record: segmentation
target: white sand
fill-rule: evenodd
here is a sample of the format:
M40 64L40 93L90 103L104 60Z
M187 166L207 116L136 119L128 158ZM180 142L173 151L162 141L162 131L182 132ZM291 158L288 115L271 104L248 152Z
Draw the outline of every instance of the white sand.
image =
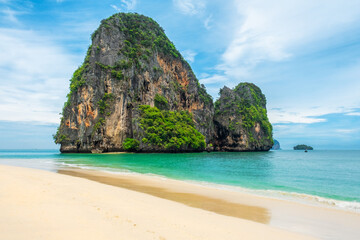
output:
M0 166L0 239L12 240L17 239L120 239L128 240L135 239L143 240L150 239L177 239L181 240L200 239L208 240L253 239L313 239L308 237L278 229L270 226L233 217L229 217L200 209L187 206L183 204L141 193L88 180L45 171L6 166Z

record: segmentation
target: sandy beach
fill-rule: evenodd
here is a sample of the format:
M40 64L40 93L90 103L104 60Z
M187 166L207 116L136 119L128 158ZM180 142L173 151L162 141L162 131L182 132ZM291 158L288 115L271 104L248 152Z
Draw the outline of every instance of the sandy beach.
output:
M0 239L138 239L157 239L161 240L168 239L311 239L313 238L271 227L266 225L234 217L227 216L209 211L187 206L183 204L136 191L104 184L89 180L40 170L6 166L0 166L0 209L1 213L0 224Z
M339 232L345 239L355 239L360 215L343 211L309 206L287 201L264 198L248 194L201 186L185 182L142 175L121 175L75 169L58 170L61 174L40 170L0 165L0 239L193 239L316 239L316 237L327 239L339 239L335 232Z
M253 221L289 231L295 232L323 239L358 239L360 232L360 214L343 210L335 209L330 206L326 207L320 204L314 206L286 200L275 199L237 191L220 188L216 188L212 185L208 186L182 181L159 177L140 174L112 174L98 171L66 168L58 171L58 173L84 178L114 186L145 193L158 197L178 202L189 206L198 208L220 214Z

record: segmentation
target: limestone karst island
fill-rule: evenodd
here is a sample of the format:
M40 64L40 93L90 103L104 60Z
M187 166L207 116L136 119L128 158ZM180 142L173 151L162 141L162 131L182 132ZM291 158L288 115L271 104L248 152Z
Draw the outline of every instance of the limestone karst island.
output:
M200 85L188 62L182 56L165 34L160 25L150 18L142 15L118 13L102 21L100 27L91 35L92 43L88 49L84 62L74 73L70 83L70 90L67 101L64 105L60 127L54 136L55 142L61 144L60 152L96 152L134 151L139 152L197 152L206 150L211 151L267 151L273 146L272 127L267 117L266 106L266 98L258 87L250 83L239 83L233 90L226 87L220 90L220 96L214 105L212 97L206 92L204 85Z

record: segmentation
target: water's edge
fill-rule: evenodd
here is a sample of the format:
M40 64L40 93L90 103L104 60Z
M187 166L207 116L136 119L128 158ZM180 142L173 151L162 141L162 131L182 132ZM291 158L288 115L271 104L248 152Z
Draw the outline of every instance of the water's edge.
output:
M60 154L56 151L46 150L0 150L0 164L34 168L57 172L58 169L75 168L100 171L113 174L143 174L158 178L184 181L192 184L231 191L242 192L264 197L293 201L305 204L340 209L353 212L360 213L360 151L314 151L305 154L298 151L272 151L265 153L234 153L152 154Z
M276 190L254 189L239 186L231 185L227 185L210 182L175 178L171 178L166 176L150 173L140 173L123 169L118 169L115 171L111 169L104 169L93 167L85 166L81 166L73 164L63 164L63 169L66 170L67 168L74 169L79 169L103 172L103 173L110 174L127 176L128 175L134 175L151 177L156 178L163 180L173 180L180 181L195 185L202 187L231 191L254 195L255 196L269 198L273 199L280 200L292 201L297 203L304 204L312 206L317 206L334 209L343 210L356 213L360 213L360 202L355 202L345 201L334 199L313 195L303 193L280 191Z

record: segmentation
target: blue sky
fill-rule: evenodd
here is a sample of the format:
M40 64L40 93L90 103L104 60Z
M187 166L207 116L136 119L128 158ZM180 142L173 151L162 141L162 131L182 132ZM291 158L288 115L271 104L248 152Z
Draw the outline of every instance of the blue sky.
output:
M274 127L274 136L286 150L299 143L309 144L318 149L360 149L360 0L319 0L315 1L303 0L232 0L228 1L212 0L156 0L152 1L138 0L105 0L101 1L83 0L54 0L34 1L0 0L0 148L57 148L50 137L56 130L61 110L69 87L69 80L74 70L81 64L90 41L90 36L101 20L117 12L136 12L152 17L164 28L167 35L190 63L200 82L205 84L210 94L216 99L220 88L224 86L233 87L240 82L252 82L258 85L266 96L269 117Z

